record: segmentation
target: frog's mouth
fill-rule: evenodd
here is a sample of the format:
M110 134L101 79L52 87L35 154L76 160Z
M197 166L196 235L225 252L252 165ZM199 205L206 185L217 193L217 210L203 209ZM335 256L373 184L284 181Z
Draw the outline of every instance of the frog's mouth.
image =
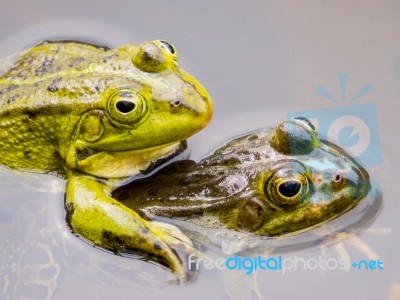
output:
M73 161L67 161L68 166L72 168L97 177L106 178L125 178L140 174L146 174L152 171L171 159L182 153L187 149L187 145L186 141L181 141L157 146L146 149L140 149L121 151L96 151L91 149L77 150Z
M184 153L187 149L187 141L185 140L180 142L178 146L169 156L163 157L160 158L155 161L150 162L150 163L146 169L139 171L143 174L147 174L151 173L167 162L171 161L174 158Z

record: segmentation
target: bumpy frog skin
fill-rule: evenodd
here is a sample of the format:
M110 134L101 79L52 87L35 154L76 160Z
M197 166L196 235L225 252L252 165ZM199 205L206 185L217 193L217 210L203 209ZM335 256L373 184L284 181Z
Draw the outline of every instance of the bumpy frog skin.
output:
M268 235L273 236L303 231L314 227L336 217L354 207L365 197L370 189L369 175L360 165L341 149L334 145L320 140L314 127L308 120L300 118L283 122L274 130L262 130L231 141L198 163L191 161L180 161L170 164L153 176L135 181L114 191L114 197L129 207L150 218L155 215L170 217L181 217L188 221L214 228L225 228L251 232L257 235Z
M178 246L190 251L190 243L180 237L181 233L177 230L144 220L138 213L121 204L111 197L111 192L127 178L149 169L181 151L183 141L207 125L212 115L212 103L205 89L192 77L178 67L178 57L175 48L166 41L144 42L141 46L126 45L113 50L77 42L48 42L34 47L22 53L20 59L0 77L0 163L13 169L41 172L51 172L67 178L66 201L67 220L72 230L97 245L114 251L135 250L157 257L179 274L184 274L179 257L172 248Z

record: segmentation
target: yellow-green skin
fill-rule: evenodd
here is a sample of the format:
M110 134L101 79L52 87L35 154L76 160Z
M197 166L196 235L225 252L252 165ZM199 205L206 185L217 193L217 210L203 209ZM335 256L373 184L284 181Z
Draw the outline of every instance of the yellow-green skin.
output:
M0 77L0 163L13 169L42 172L51 172L67 178L66 202L67 220L72 230L97 245L117 252L123 250L138 250L158 257L175 271L183 276L184 272L181 262L172 247L186 244L176 237L179 233L173 230L145 220L132 210L121 204L111 197L111 192L126 179L147 169L158 161L169 158L179 150L183 141L207 125L212 115L212 102L205 89L192 77L179 68L176 50L165 41L151 41L138 46L128 45L112 50L77 42L48 42L34 47L22 53L20 59Z

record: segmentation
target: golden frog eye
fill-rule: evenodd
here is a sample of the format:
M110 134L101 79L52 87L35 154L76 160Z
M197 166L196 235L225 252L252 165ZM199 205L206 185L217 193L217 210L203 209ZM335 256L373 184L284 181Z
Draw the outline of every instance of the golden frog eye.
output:
M309 179L307 178L305 168L297 162L289 162L278 166L264 184L264 192L268 199L275 205L285 208L291 208L304 202L309 197L310 189Z
M302 185L301 181L300 181L296 179L288 179L290 180L285 180L280 183L279 184L277 188L278 192L279 192L280 196L288 198L292 198L298 195L301 189Z
M108 109L111 117L120 122L126 124L132 124L136 123L141 120L147 111L147 107L145 99L141 95L136 92L132 90L124 89L125 90L120 90L112 94L109 99L108 105Z

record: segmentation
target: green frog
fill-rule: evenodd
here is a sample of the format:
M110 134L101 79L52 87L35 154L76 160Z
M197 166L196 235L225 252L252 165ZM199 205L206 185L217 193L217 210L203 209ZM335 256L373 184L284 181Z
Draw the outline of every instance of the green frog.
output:
M148 218L159 216L182 219L211 228L221 228L249 232L257 235L271 236L288 235L305 231L337 217L357 205L367 194L371 188L367 171L348 154L334 144L321 140L313 124L305 118L297 118L282 122L273 130L265 129L234 139L197 163L190 160L177 161L165 167L153 176L137 180L114 191L113 196L122 203Z
M132 250L155 257L163 264L167 265L183 277L185 273L175 247L189 252L193 249L190 241L177 228L146 220L135 211L120 203L111 196L112 191L132 176L149 171L182 151L185 147L185 140L209 124L213 109L211 100L207 92L197 80L178 66L178 54L174 46L163 40L143 42L140 46L126 45L114 49L73 41L45 42L23 52L15 63L0 76L0 163L10 169L34 172L52 173L67 178L65 205L67 222L73 232L96 245L118 253Z

